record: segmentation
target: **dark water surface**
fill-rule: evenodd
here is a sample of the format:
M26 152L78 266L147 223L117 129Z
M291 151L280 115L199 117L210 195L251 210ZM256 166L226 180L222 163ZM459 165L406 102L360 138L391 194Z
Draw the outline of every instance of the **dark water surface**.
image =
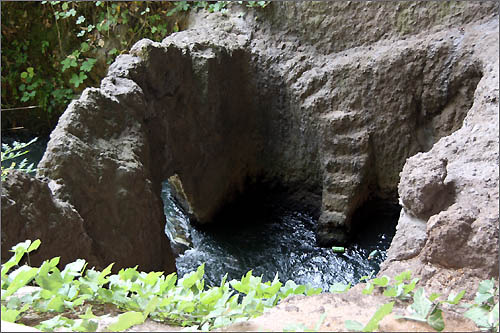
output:
M189 231L193 246L176 259L179 276L194 270L205 262L205 277L207 285L218 285L223 275L228 272L228 279L239 278L252 268L254 275L263 275L263 281L272 280L277 271L281 281L286 282L289 278L299 284L310 284L315 287L321 287L325 292L335 282L356 284L362 276L378 272L380 263L386 258L386 252L394 235L400 209L398 205L382 201L373 201L366 205L355 217L358 227L352 242L343 254L334 253L332 249L317 247L314 230L316 221L311 214L281 205L268 202L251 202L246 206L240 206L237 211L226 216L214 226L201 228L191 226L173 199L167 182L164 182L162 194L167 220L166 232L173 239L185 230ZM173 228L173 224L184 225L177 234ZM372 259L367 259L373 250L378 250L378 254Z

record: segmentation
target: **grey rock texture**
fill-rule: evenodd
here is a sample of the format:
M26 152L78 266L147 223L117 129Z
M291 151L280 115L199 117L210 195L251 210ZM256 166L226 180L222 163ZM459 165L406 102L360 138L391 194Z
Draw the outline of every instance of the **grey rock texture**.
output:
M50 259L55 256L60 256L60 263L68 263L80 257L95 262L93 254L93 242L86 232L83 219L73 207L65 202L53 197L50 187L48 182L31 177L21 171L13 170L2 184L1 206L2 205L1 253L2 263L14 255L9 250L20 241L40 239L43 243L38 250L30 254L30 265L41 265L44 260Z
M471 28L471 33L463 39L472 46L471 52L478 59L482 75L474 95L474 101L460 129L438 141L430 151L416 155L408 159L402 172L399 193L403 208L396 235L392 243L380 274L393 274L404 269L411 269L424 278L422 282L438 290L447 291L454 287L466 288L469 297L480 279L498 277L499 267L498 259L499 207L499 104L499 65L498 61L499 39L497 21Z
M317 235L320 245L341 244L348 240L353 212L370 196L396 199L401 170L409 157L428 150L407 162L399 191L405 208L394 244L405 248L400 251L393 246L389 262L403 264L418 257L432 265L448 261L446 251L432 235L454 240L463 236L445 228L442 223L463 213L444 213L463 202L470 206L469 188L489 207L498 178L498 137L491 134L498 125L498 84L492 77L498 73L494 57L484 56L498 45L498 2L402 2L275 2L263 11L250 11L234 5L227 14L195 12L189 18L190 29L167 37L161 42L141 40L125 55L118 56L99 88L88 89L70 105L54 131L38 172L55 184L54 197L73 206L84 221L85 230L94 243L95 255L104 262L116 261L119 267L140 264L142 269L172 269L173 257L163 233L164 219L159 195L161 182L175 175L180 181L186 210L194 221L207 223L252 182L276 183L303 193L296 196L309 197L320 210ZM494 230L484 221L498 217L498 204L479 211L485 218L475 225L470 214L460 219L460 230ZM499 249L486 246L479 254L492 255ZM469 249L481 242L471 234ZM496 168L490 163L486 169L483 160L496 160ZM487 157L472 154L469 150L481 151ZM465 171L470 177L458 176Z
M101 88L86 89L78 100L73 101L59 120L57 127L52 133L46 152L38 167L38 175L46 177L56 184L54 191L55 197L72 205L84 221L85 230L94 243L93 253L98 260L95 264L101 267L115 261L115 268L139 266L140 270L164 270L170 272L175 270L174 258L171 252L168 240L164 236L164 217L159 192L155 194L150 169L153 162L141 114L146 108L145 98L140 87L132 80L116 77L107 77L102 81Z

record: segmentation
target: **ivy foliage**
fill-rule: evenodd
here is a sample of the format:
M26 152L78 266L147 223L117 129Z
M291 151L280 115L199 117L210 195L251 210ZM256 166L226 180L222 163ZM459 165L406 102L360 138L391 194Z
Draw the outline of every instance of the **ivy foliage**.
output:
M118 55L126 52L134 43L143 38L159 41L171 33L183 30L183 13L189 10L206 10L210 12L225 12L229 6L237 4L227 1L175 1L37 1L33 2L16 1L2 3L1 19L2 49L1 57L2 67L1 89L3 110L16 110L3 113L3 128L15 127L21 125L33 132L46 134L51 131L61 113L65 110L68 103L86 87L98 85L105 74L108 66ZM265 8L269 2L264 1L238 2L248 7Z
M87 267L87 262L81 258L59 270L59 256L46 261L39 267L32 267L27 264L20 264L22 258L40 246L40 240L32 242L28 240L15 246L10 250L15 254L2 266L1 273L2 304L1 311L3 320L22 323L24 314L28 311L55 314L52 318L38 323L37 328L48 332L60 327L78 331L95 331L98 317L92 311L92 307L101 304L112 304L122 312L115 323L107 328L111 331L122 331L149 318L175 325L186 326L206 331L258 316L290 294L312 295L321 293L321 288L314 288L308 285L297 285L292 281L282 284L276 275L273 281L262 282L262 277L253 276L251 270L239 280L227 281L227 275L223 277L219 286L206 286L203 278L204 272L204 263L196 270L178 279L175 272L166 276L161 272L139 272L137 267L122 269L116 274L111 274L113 263L100 272ZM39 287L35 292L19 297L14 294L27 284Z
M367 295L371 294L376 290L384 296L391 298L392 302L382 305L371 318L366 325L356 321L346 320L345 325L348 330L368 332L377 330L379 322L387 315L391 313L395 302L406 304L410 302L404 315L395 315L395 319L406 319L426 323L437 331L441 332L445 328L442 305L466 307L470 309L463 315L474 321L478 328L484 331L497 332L499 327L498 304L499 289L495 287L495 279L485 280L479 284L474 303L470 304L460 302L465 294L465 289L456 294L451 293L446 299L440 299L442 295L433 293L428 296L423 288L416 289L418 278L412 278L411 271L406 271L394 277L394 283L390 285L390 278L386 276L371 279L371 276L365 276L361 279L367 281L362 293Z

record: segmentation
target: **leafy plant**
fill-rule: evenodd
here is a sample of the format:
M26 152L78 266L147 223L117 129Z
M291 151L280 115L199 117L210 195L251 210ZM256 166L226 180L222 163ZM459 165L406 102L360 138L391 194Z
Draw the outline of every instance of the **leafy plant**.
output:
M345 325L348 330L355 331L369 332L376 331L378 328L379 322L387 315L391 313L395 302L391 302L385 304L378 308L378 309L368 322L366 325L364 325L358 321L348 320L345 323Z
M60 313L51 319L41 322L37 327L43 330L53 330L58 327L80 331L93 331L98 318L92 314L89 306L93 304L113 304L122 312L115 323L107 328L112 331L120 331L143 322L147 317L173 324L207 330L224 326L261 315L265 309L274 306L282 299L291 294L300 294L311 295L320 293L322 289L304 285L296 285L292 280L283 285L276 275L273 281L262 282L262 277L253 276L251 270L239 280L227 281L227 276L223 277L220 286L205 286L204 277L204 265L178 279L175 273L164 276L162 272L138 272L137 267L122 269L116 274L111 274L112 264L101 271L88 269L85 260L80 259L66 265L62 271L58 269L59 257L45 261L38 269L24 264L12 272L10 270L19 264L23 256L36 249L41 244L38 240L34 242L27 241L13 247L14 256L2 266L2 315L13 321L22 321L23 314L28 308L38 312ZM20 298L15 295L15 291L31 282L40 289ZM87 306L86 313L76 320L64 317L61 313L69 311L77 311Z
M479 284L474 301L474 303L465 305L464 306L469 308L469 310L465 312L464 316L472 320L482 331L498 332L499 328L499 305L498 301L495 304L495 295L498 300L499 290L495 286L493 277L491 280L484 280Z
M1 153L1 180L4 181L11 170L16 169L29 173L36 170L33 163L27 165L27 158L23 159L18 165L14 162L10 160L12 160L23 155L28 154L29 150L24 149L33 143L38 139L35 138L26 143L14 141L12 145L4 143L2 144ZM5 166L6 161L11 161L10 166Z

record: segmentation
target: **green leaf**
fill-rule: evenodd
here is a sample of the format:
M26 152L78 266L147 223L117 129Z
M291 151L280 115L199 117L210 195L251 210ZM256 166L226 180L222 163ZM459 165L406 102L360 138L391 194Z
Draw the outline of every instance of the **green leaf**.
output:
M63 278L64 283L68 283L70 282L76 277L81 275L87 265L86 261L83 259L77 259L76 261L67 264L61 274Z
M364 332L372 332L378 330L378 327L379 323L384 317L392 312L394 304L394 302L390 302L383 305L378 309L363 329Z
M452 293L450 293L446 302L454 305L458 304L461 299L462 299L465 294L465 290L463 290L456 295L455 295Z
M68 81L71 83L77 88L78 88L81 83L87 78L87 75L82 72L80 72L79 75L73 74L72 73L72 78Z
M481 307L475 307L470 309L464 313L464 317L471 319L478 327L489 327L488 318L489 312L485 309Z
M213 288L208 291L203 293L201 297L200 298L200 302L205 305L208 305L216 303L223 295L223 293L220 288Z
M405 271L394 277L394 278L398 283L402 283L403 282L411 279L411 275L412 275L411 271Z
M154 296L148 303L143 313L144 318L147 318L151 312L155 311L160 301L160 299L156 296Z
M63 64L62 71L63 72L67 69L73 67L77 67L77 58L72 55L68 56L67 56L65 60L61 61L62 66Z
M354 331L363 331L364 326L363 325L363 324L357 321L350 320L346 320L345 322L345 326L347 330Z
M427 319L427 323L436 330L438 331L442 331L445 327L442 315L442 310L440 309L435 309Z
M362 291L363 294L368 295L372 294L372 293L374 289L374 285L370 283L367 283L365 288Z
M29 253L36 250L40 246L41 242L40 239L37 239L28 247L27 252Z
M140 324L144 322L145 319L142 313L140 312L133 311L129 311L120 315L119 314L118 321L114 323L107 327L107 331L122 331L127 329L134 325Z
M61 312L64 311L64 302L62 296L58 295L54 295L54 297L48 302L47 306L47 310L53 310L57 312Z
M80 67L80 70L87 72L90 72L92 69L94 65L97 61L96 59L90 58L86 58L88 59L84 61Z
M86 309L85 314L83 315L79 315L79 318L84 319L90 319L99 318L93 314L92 310L92 306L90 304Z
M482 294L487 293L492 293L492 292L494 288L494 280L493 278L490 280L484 280L481 282L480 283L478 287L478 291L477 292Z
M433 293L429 296L429 300L432 302L433 302L442 295L438 294L440 293Z
M423 318L427 318L428 315L432 308L432 302L428 300L426 296L425 297L425 292L423 288L419 288L415 293L413 298L414 302L411 306L411 307L419 316Z
M84 22L85 21L85 17L83 16L79 16L76 22L76 24L80 24Z
M342 283L334 283L331 287L330 285L329 292L332 293L341 293L345 292L350 289L351 284L346 285Z
M389 278L387 276L383 276L379 278L376 278L370 281L372 283L375 285L382 287L383 287L387 286L389 282Z
M33 280L37 273L38 269L36 268L31 268L27 266L22 266L17 270L11 273L11 276L14 276L13 280L5 292L2 293L1 298L3 301L7 297L11 295L19 289L23 287Z
M499 303L497 302L490 313L489 312L488 321L491 326L498 328L497 329L498 332L499 320Z

